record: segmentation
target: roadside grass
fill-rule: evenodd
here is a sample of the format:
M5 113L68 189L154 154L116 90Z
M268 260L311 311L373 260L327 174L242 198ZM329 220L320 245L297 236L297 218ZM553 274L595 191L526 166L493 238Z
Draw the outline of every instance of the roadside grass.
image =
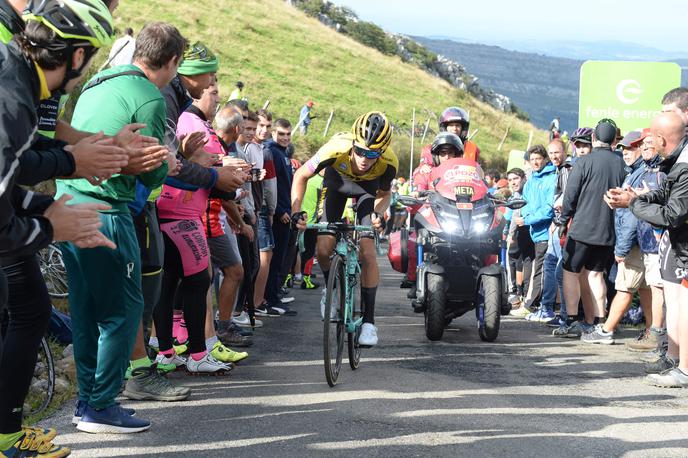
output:
M348 129L358 115L369 110L383 110L394 124L410 127L413 108L417 113L417 123L421 132L430 111L437 115L447 106L460 105L471 111L471 131L479 129L475 138L488 165L494 162L501 163L511 149L525 149L530 131L534 131L534 143L546 141L545 133L512 115L501 112L452 87L443 80L432 76L394 56L387 56L334 31L281 0L256 0L249 2L234 0L130 0L121 3L114 17L119 31L130 25L137 32L146 22L154 20L172 22L190 41L202 40L220 57L221 65L218 77L224 102L238 79L245 83L244 95L250 100L253 109L262 107L266 101L270 100L270 109L277 117L285 117L296 124L300 108L308 100L314 100L316 117L310 127L308 137L295 136L298 157L309 157L326 139L322 134L332 109L334 116L328 135ZM393 147L400 157L402 171L408 169L409 135L395 135ZM500 153L497 149L508 127L509 132ZM437 130L436 119L431 119L429 128ZM102 61L106 57L104 52L98 57Z

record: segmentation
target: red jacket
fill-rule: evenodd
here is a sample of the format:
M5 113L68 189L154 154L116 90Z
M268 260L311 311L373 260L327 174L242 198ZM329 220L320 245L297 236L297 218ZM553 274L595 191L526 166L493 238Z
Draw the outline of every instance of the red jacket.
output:
M427 145L423 147L419 166L415 168L412 174L412 178L415 186L420 190L428 190L429 188L428 182L429 176L425 177L421 177L421 167L426 164L433 168L433 164L431 150L431 145ZM472 160L477 162L480 154L480 150L474 142L467 140L464 146L464 153L463 158ZM421 182L423 187L419 187Z

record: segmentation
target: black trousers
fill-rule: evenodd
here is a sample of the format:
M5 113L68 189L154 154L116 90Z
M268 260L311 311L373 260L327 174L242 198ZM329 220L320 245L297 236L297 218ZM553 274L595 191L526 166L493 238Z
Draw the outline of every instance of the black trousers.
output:
M254 240L250 241L247 237L241 235L237 235L237 241L242 263L244 274L243 280L239 288L235 310L237 312L241 312L246 307L249 311L254 309L254 291L256 278L258 274L260 266L260 257L258 243L258 228L256 223L252 227L254 231Z
M534 243L534 258L532 264L532 270L530 280L531 285L532 283L532 293L529 301L526 305L530 308L535 306L539 306L542 298L544 277L543 273L544 261L548 246L548 242L546 241Z
M286 278L290 274L294 273L295 269L295 265L298 252L297 239L298 241L298 231L294 230L291 230L287 247L287 251L285 257L284 262L282 266L281 273L282 278Z
M282 268L288 249L289 239L292 231L289 223L284 224L275 216L272 227L274 236L275 244L265 291L265 299L271 306L280 305L279 292L285 278L282 274Z
M173 308L178 287L184 311L184 318L187 326L189 337L189 350L192 354L206 351L205 338L206 296L210 283L210 276L207 269L186 277L184 274L181 256L175 244L167 235L163 233L165 248L164 270L162 282L162 291L160 300L154 310L153 314L160 350L165 351L171 349L173 344L172 336L173 318Z
M48 328L52 307L49 295L41 273L37 255L27 257L2 259L2 268L6 281L8 321L2 340L3 353L0 362L0 434L13 433L21 430L24 401L28 393L34 372L40 343Z

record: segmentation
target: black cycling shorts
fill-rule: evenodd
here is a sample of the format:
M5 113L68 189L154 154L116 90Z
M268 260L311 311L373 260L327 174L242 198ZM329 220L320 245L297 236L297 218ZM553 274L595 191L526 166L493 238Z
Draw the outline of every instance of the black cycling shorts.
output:
M317 208L318 222L334 222L341 221L347 200L351 198L356 198L356 224L365 225L372 225L371 216L374 211L375 198L380 186L380 179L357 182L352 180L348 177L342 175L330 167L326 167L322 186L322 190ZM329 233L327 230L319 233Z
M663 281L675 284L681 284L683 278L688 274L688 270L685 270L679 267L675 253L671 246L668 231L664 231L659 243L660 274Z
M162 270L164 259L164 244L162 235L159 226L156 207L154 202L147 202L139 215L133 217L135 229L141 257L142 267L142 274L148 274L160 272Z
M605 272L609 268L613 258L613 246L602 246L587 244L568 237L563 253L563 269L570 272L579 273L584 269L596 272Z

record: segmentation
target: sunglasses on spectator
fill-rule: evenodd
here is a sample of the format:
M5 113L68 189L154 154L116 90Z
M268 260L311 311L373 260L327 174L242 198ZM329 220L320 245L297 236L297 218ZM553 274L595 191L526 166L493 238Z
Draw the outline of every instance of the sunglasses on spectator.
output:
M382 151L376 150L365 149L358 146L354 144L353 149L355 154L360 157L364 157L368 159L378 159L382 155Z

